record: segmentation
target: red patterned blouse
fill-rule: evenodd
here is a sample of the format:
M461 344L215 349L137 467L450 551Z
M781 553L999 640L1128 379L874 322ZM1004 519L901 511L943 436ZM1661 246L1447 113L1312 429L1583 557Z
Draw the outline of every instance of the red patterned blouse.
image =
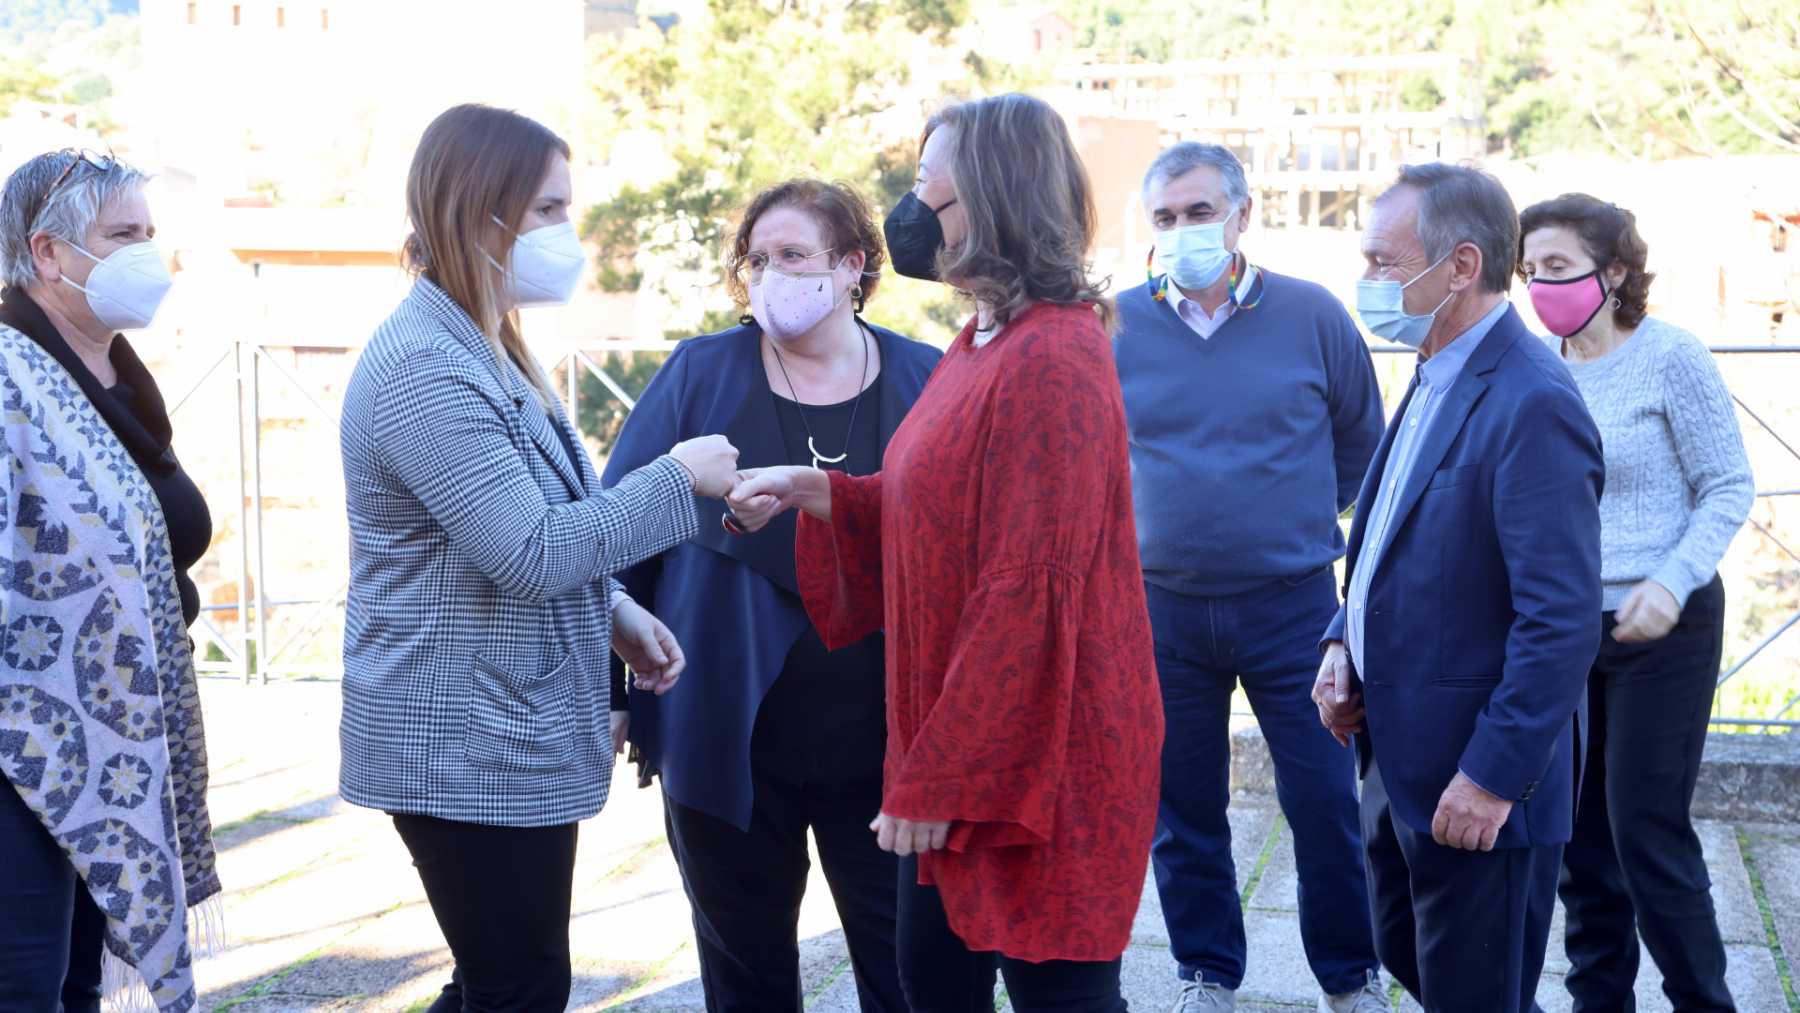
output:
M831 472L831 524L802 517L796 549L799 580L807 608L824 641L834 648L886 627L888 737L883 810L900 819L953 822L947 849L920 857L920 880L939 886L950 925L969 948L1026 960L1111 961L1126 948L1145 876L1158 796L1163 721L1134 527L1123 403L1109 342L1092 307L1040 303L1024 311L984 348L972 346L973 323L959 336L889 444L881 473L859 479Z

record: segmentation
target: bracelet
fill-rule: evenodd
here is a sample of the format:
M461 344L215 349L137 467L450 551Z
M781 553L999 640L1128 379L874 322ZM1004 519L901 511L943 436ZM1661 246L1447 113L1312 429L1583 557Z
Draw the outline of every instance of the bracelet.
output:
M696 487L698 483L697 476L693 469L680 459L670 453L669 458L682 467L689 477L691 486Z

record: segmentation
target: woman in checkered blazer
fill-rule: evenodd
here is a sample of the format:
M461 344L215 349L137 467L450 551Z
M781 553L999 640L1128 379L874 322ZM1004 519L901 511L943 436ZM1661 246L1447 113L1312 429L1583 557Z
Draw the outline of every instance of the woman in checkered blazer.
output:
M680 673L683 655L666 628L627 597L611 574L684 541L697 530L695 495L722 497L735 479L736 450L720 435L686 441L604 491L540 367L522 343L514 308L568 301L584 270L584 255L569 218L569 147L546 128L513 112L463 105L445 112L426 130L409 174L407 204L413 231L403 251L415 288L367 345L346 393L342 441L352 545L346 633L341 792L348 801L392 813L455 959L455 977L431 1010L563 1010L570 990L568 923L578 821L594 815L606 801L614 755L609 647L628 661L641 689L664 693Z

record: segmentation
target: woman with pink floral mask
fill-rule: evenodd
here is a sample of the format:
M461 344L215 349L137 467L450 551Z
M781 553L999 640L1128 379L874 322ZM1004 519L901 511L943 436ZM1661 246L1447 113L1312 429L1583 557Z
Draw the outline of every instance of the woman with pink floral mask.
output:
M614 699L615 711L628 706L630 738L644 784L660 775L669 841L691 902L708 1010L802 1010L797 923L809 869L808 831L814 840L844 931L862 1010L903 1012L895 949L897 859L881 850L868 825L880 808L886 738L883 640L879 634L828 652L802 608L796 577L793 516L750 534L716 501L702 501L699 536L620 575L630 594L664 620L685 647L688 668L682 692ZM727 290L748 313L737 328L682 341L635 407L608 462L606 480L628 473L681 433L722 432L739 448L742 468L798 465L864 475L878 473L887 444L941 356L937 349L864 322L859 313L880 282L884 251L867 205L849 187L798 178L769 187L751 201L727 245Z
M1601 649L1590 674L1587 762L1574 836L1566 848L1559 892L1567 913L1568 986L1577 1011L1630 1008L1639 961L1639 934L1662 974L1664 992L1679 1010L1733 1010L1725 979L1726 956L1711 899L1706 865L1689 815L1722 652L1724 593L1715 568L1752 506L1754 488L1730 393L1704 344L1689 332L1648 315L1647 247L1630 212L1585 194L1566 194L1523 211L1519 271L1540 321L1555 337L1603 438L1606 472L1601 511L1604 606Z

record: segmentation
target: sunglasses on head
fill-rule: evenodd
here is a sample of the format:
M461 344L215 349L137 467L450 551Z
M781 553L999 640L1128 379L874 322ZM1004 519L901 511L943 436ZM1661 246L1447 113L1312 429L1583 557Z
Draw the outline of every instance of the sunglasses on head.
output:
M28 220L33 227L36 221L62 186L69 181L77 168L83 166L104 174L112 169L117 163L117 158L110 153L102 154L86 149L67 148L55 153L59 156L70 156L70 162L43 194Z

